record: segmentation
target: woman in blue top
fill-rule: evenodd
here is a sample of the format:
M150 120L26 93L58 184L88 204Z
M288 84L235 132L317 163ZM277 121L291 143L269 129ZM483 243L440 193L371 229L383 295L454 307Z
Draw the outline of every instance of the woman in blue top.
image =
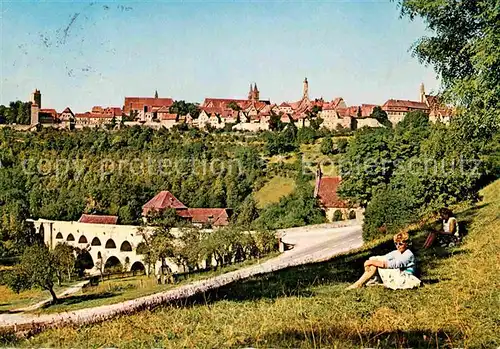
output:
M405 289L417 287L421 284L420 280L414 276L416 265L416 260L413 254L408 248L409 236L407 232L402 232L395 235L393 239L397 249L383 256L370 257L364 264L365 271L361 278L347 289L361 288L370 279L378 274L382 280L384 286L391 289Z

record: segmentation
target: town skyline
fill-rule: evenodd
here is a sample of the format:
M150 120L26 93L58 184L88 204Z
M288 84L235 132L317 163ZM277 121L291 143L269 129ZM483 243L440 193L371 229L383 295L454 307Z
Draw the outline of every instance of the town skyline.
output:
M306 75L311 83L310 97L329 100L342 96L350 106L365 103L382 104L387 98L416 99L416 86L423 82L430 93L438 92L439 84L432 69L421 66L409 51L414 39L425 32L423 24L417 21L409 23L400 20L398 6L389 2L342 2L314 4L238 3L181 4L173 2L122 5L117 2L79 2L77 6L66 3L38 3L28 7L2 1L2 63L0 105L15 100L27 101L30 92L36 88L44 92L44 105L60 110L68 106L77 111L85 111L96 105L122 106L123 96L152 96L156 89L160 96L200 103L206 98L245 98L249 83L257 82L263 99L279 102L298 100L301 95L300 84ZM22 8L26 16L21 19L13 15ZM27 31L15 32L15 26L25 26ZM167 20L155 12L173 14ZM390 30L397 25L398 31Z

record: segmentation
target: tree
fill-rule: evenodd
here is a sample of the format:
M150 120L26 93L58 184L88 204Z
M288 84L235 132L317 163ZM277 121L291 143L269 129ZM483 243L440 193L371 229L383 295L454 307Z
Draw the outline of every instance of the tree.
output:
M163 278L170 276L170 271L166 261L168 258L172 258L176 256L175 250L176 248L174 241L175 237L170 230L170 225L162 224L156 227L149 241L148 248L149 246L149 257L153 265L158 261L162 262L161 263L160 272L160 276Z
M200 112L199 108L197 104L185 102L184 100L179 100L181 101L175 101L169 109L169 113L176 114L180 116L184 116L188 114L190 114L192 118L196 118L198 117Z
M322 139L321 144L320 150L322 154L326 155L333 154L333 142L331 137L329 136L327 136Z
M281 114L279 115L272 112L269 121L269 129L272 131L280 131L284 128L285 124L281 121Z
M418 57L421 62L432 65L441 78L444 91L443 98L458 107L457 112L464 115L462 124L466 130L461 134L464 140L479 137L486 134L489 139L493 133L498 131L500 120L500 53L498 49L500 45L500 27L498 26L499 10L498 2L489 0L467 1L441 0L400 0L402 15L412 20L417 17L421 17L429 30L429 36L420 38L413 46L413 54Z
M52 297L53 304L57 302L57 296L54 290L54 282L57 278L57 264L54 256L45 245L34 245L26 249L21 258L19 264L15 266L13 270L7 279L8 286L14 291L18 293L23 290L38 288L49 291Z
M253 195L249 195L244 201L240 207L236 215L236 225L248 228L253 222L253 221L257 219L259 215Z
M379 106L375 106L370 116L372 118L376 119L378 122L384 126L389 128L392 127L392 123L389 121L387 113Z
M75 268L75 263L74 248L65 243L58 243L52 252L54 257L54 261L56 266L58 283L61 284L64 278L63 274L67 276L68 281L71 281L71 276Z
M343 138L338 138L335 143L336 147L339 153L344 153L347 151L348 143L347 139Z
M338 193L345 198L350 198L365 207L371 199L373 193L379 185L389 183L396 164L392 160L393 153L391 152L390 143L393 137L393 133L392 129L381 128L365 129L357 130L354 137L349 144L347 151L343 157L340 170L343 179Z
M319 130L324 120L320 117L316 117L310 120L310 127L314 130Z

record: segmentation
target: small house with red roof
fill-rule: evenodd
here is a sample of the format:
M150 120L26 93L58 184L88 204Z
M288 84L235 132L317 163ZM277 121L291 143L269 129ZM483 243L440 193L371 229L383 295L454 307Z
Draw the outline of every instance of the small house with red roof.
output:
M225 226L229 224L230 210L226 208L189 208L186 206L169 191L161 191L143 206L142 214L145 219L149 216L156 213L160 214L164 212L168 209L173 209L176 211L177 215L191 222L196 225L209 225L214 227Z
M325 212L327 220L331 222L335 221L356 219L361 221L363 218L363 213L361 208L354 207L347 201L341 199L338 195L337 191L341 181L341 177L337 176L329 177L323 176L320 166L318 165L316 176L316 180L314 193L314 197L318 199L320 206Z

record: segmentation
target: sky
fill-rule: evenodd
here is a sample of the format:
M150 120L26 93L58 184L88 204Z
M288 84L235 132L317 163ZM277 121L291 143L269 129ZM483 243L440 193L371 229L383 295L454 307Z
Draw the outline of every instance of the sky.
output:
M364 103L382 104L389 98L418 100L420 82L425 84L427 92L439 91L439 82L432 68L423 66L411 54L411 45L426 32L422 21L400 18L397 1L243 1L86 1L0 0L1 61L0 82L0 105L15 100L29 101L31 92L36 88L42 92L42 108L54 108L61 112L68 105L75 112L84 112L95 106L123 106L124 96L152 96L158 89L159 96L201 103L205 97L224 98L247 98L250 83L257 83L261 98L276 102L300 100L302 93L302 81L308 77L310 97L330 100L342 96L349 106Z

